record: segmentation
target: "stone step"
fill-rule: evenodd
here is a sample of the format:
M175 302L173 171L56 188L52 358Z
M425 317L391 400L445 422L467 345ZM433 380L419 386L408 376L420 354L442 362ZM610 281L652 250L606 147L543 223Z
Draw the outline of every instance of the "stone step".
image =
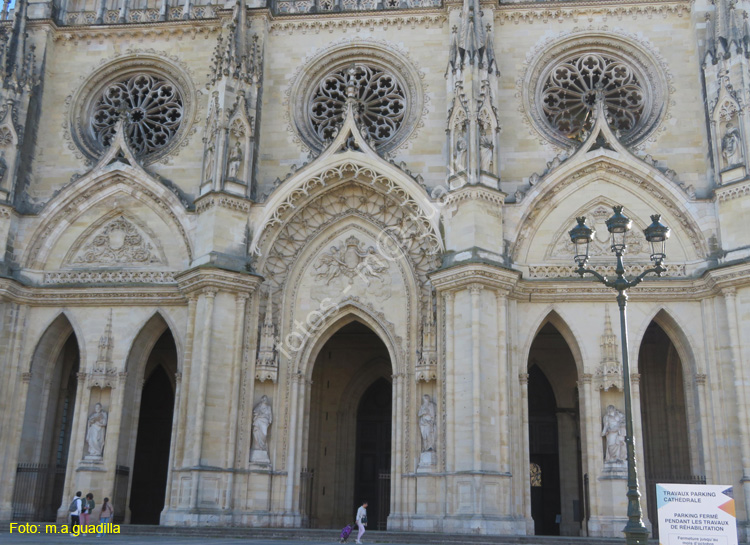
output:
M366 535L368 543L397 543L401 544L420 543L458 545L622 545L625 539L552 536L498 536L459 534L446 534L407 532L368 531ZM120 532L125 535L156 535L190 537L211 537L257 539L271 539L297 541L337 541L341 530L333 529L298 529L276 528L220 527L175 527L140 525L123 525ZM653 544L659 543L654 540Z

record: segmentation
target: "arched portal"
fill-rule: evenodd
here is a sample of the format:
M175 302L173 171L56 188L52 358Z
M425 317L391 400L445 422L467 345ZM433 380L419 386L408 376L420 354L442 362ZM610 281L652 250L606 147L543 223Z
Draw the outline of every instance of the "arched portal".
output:
M126 410L124 414L120 455L121 464L130 467L130 488L126 503L122 497L122 504L127 503L130 524L159 524L160 516L165 504L175 400L176 376L178 365L177 349L173 335L161 315L155 315L143 328L133 345L128 364L134 375L132 380L129 372L126 399Z
M58 508L63 504L67 505L63 498L64 488L78 384L77 377L80 361L77 338L66 316L60 315L46 330L35 350L31 364L31 374L26 402L13 498L13 520L40 521L55 521Z
M684 385L683 364L675 345L662 327L655 322L651 322L644 335L639 352L638 369L640 376L641 409L649 518L653 526L654 537L658 536L658 523L655 484L660 483L696 483L705 482L705 477L692 474L691 467L687 405Z
M557 328L548 322L540 329L531 346L528 367L529 452L531 499L531 507L536 535L580 535L583 491L582 481L580 427L577 384L577 369L573 355L567 343Z
M368 529L385 529L389 508L391 457L392 388L391 381L392 369L388 351L380 337L360 321L351 321L342 327L326 341L316 357L313 371L309 414L308 470L314 477L306 499L311 526L323 528L340 528L353 520L357 506L363 499L368 501Z

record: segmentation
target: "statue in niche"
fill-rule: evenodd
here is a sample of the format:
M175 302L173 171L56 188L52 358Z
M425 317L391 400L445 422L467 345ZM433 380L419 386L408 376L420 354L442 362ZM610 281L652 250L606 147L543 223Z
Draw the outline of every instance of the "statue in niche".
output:
M7 169L7 165L4 158L4 153L0 158L0 185L1 187L3 183L6 175Z
M418 413L419 424L422 440L422 452L436 452L436 404L431 400L430 396L425 394L423 397L422 404Z
M483 134L480 138L480 170L488 173L492 173L494 158L494 145L491 138L487 135Z
M232 149L228 161L228 177L232 179L236 179L238 174L239 173L243 158L243 155L240 142L238 141Z
M614 463L626 461L627 457L626 436L626 423L624 414L612 405L609 405L603 418L603 428L601 436L606 438L606 445L605 462L610 462Z
M260 402L256 405L253 411L253 422L252 426L253 436L253 449L257 451L268 451L268 432L273 420L272 409L269 403L266 395L263 395Z
M203 178L205 183L211 180L213 176L212 174L214 167L214 144L210 144L206 151L204 176Z
M728 123L726 127L726 132L722 139L722 155L725 161L727 167L729 167L741 164L742 160L741 148L742 144L741 136L739 130L732 123Z
M461 134L456 142L456 146L453 159L453 163L454 173L462 172L466 170L467 162L467 146L466 139Z
M101 403L95 403L94 411L89 417L86 438L88 445L88 455L102 458L105 442L105 438L108 419L107 412L103 411Z

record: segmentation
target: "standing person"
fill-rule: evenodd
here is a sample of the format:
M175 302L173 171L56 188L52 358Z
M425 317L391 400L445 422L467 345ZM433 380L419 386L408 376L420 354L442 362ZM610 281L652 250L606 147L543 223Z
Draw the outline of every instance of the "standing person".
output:
M85 498L83 502L81 518L82 525L85 533L89 525L91 514L95 506L92 493L88 493Z
M367 510L368 503L366 499L358 509L356 517L356 523L358 527L358 535L356 541L357 545L361 543L361 539L365 532L365 528L367 525Z
M105 496L102 506L99 520L99 524L104 525L100 528L104 531L97 533L97 537L101 537L102 533L107 533L107 525L111 520L113 516L114 511L113 507L111 503L109 503L109 498Z
M80 525L80 517L82 510L83 502L81 497L82 493L81 491L77 491L71 503L69 508L71 520L71 526L69 535L74 536L73 532L76 527Z

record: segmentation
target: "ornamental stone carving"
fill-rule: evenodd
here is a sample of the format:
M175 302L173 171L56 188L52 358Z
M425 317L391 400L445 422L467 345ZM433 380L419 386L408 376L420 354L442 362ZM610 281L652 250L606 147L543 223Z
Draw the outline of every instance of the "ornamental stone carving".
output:
M374 246L366 247L356 236L352 235L347 238L344 244L337 246L332 246L329 251L323 254L314 265L316 277L329 285L333 279L342 276L347 277L350 284L354 281L355 276L359 276L368 284L370 279L376 279L381 277L383 272L388 269L387 262L379 255Z
M105 444L105 439L108 420L108 415L100 403L96 403L93 412L89 417L87 421L87 431L86 435L87 449L87 454L86 458L91 458L98 459L102 458Z
M627 458L627 452L625 439L626 433L626 426L625 417L623 413L612 405L609 405L603 418L603 428L600 436L606 437L605 464L619 464L625 462Z
M165 148L175 135L180 126L183 116L183 103L182 94L176 85L160 76L146 73L138 73L110 84L102 90L99 97L94 104L91 114L91 125L97 142L102 149L108 147L114 134L116 122L124 112L128 120L126 128L131 148L137 156L147 155Z
M154 244L150 241L148 236L132 222L123 216L118 216L100 227L76 253L69 263L74 266L87 265L108 265L112 266L129 265L145 265L162 264L163 260L158 254Z
M273 412L267 396L263 395L259 403L254 407L253 412L252 431L253 439L251 455L251 462L263 464L271 463L268 454L268 436L270 427L273 421Z
M577 30L541 41L528 56L528 65L525 75L516 83L529 122L541 137L559 148L568 149L583 139L593 123L593 111L596 93L599 89L603 92L610 125L622 143L628 146L637 145L651 136L668 116L671 77L666 64L649 43L641 38L621 31L607 29L601 32Z

